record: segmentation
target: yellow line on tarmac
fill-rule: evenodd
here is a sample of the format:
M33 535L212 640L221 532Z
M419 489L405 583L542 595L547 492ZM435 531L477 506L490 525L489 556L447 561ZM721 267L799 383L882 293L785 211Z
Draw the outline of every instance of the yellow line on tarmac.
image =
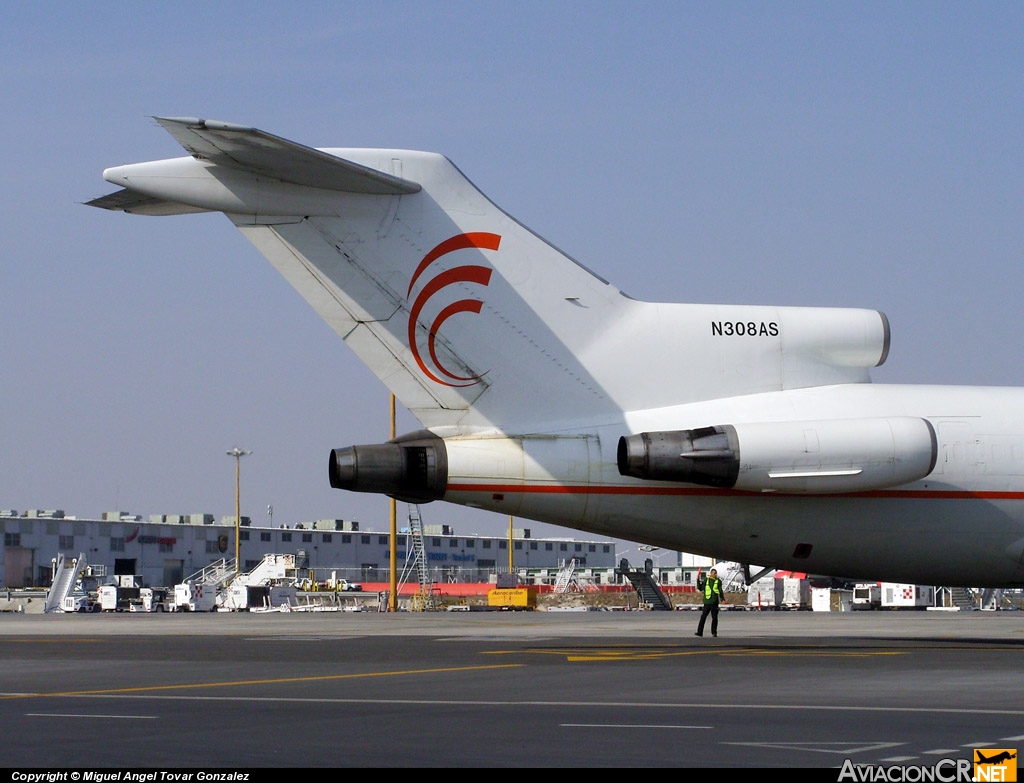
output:
M523 667L526 664L502 664L496 665L458 667L447 667L432 669L412 670L298 677L183 684L71 691L47 692L24 694L8 694L0 695L0 700L23 698L81 696L87 695L133 693L221 687L229 687L307 682L322 682L335 680L447 673Z

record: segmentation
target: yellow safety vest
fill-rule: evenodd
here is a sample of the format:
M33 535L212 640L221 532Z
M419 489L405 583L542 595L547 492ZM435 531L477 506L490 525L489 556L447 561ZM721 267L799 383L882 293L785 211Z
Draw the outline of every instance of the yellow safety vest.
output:
M714 596L716 591L715 589L717 586L717 593L720 599L723 596L720 579L716 577L714 578L708 577L705 582L704 589L704 597L706 601L711 601Z

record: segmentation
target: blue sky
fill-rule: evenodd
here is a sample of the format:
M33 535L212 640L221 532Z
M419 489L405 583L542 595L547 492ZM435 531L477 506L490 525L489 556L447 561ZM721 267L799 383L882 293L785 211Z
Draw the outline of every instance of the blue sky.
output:
M1024 288L1024 6L1007 3L461 3L39 3L10 5L0 35L4 165L0 243L0 508L61 508L84 517L115 509L139 513L233 513L233 462L223 453L236 444L256 452L243 463L243 511L262 521L273 503L275 524L341 516L384 530L387 501L329 490L325 476L329 448L387 439L386 390L222 216L140 218L88 209L81 202L113 190L99 175L107 166L180 155L182 149L148 117L185 114L246 124L313 146L405 147L443 152L502 208L631 295L648 300L868 307L885 311L892 325L892 349L875 382L1023 385L1021 305ZM425 523L454 523L459 532L499 532L505 518L433 503L423 509ZM406 414L399 431L417 428Z

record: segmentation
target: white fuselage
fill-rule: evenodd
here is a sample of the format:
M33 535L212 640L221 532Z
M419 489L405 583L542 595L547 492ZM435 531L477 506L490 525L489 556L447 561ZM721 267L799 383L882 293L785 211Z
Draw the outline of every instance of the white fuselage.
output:
M465 461L458 459L460 438L448 439L449 485L446 500L670 548L734 560L854 578L893 573L909 583L946 584L952 571L965 586L1024 584L1024 389L852 384L737 397L629 414L626 421L506 440L498 434L488 447L478 434L466 439ZM738 491L629 479L616 470L615 444L625 425L629 431L691 428L710 424L893 416L920 415L932 422L938 438L938 460L928 477L904 486L865 492L822 494ZM510 467L518 450L523 471L518 477ZM549 472L553 465L563 466L560 475Z

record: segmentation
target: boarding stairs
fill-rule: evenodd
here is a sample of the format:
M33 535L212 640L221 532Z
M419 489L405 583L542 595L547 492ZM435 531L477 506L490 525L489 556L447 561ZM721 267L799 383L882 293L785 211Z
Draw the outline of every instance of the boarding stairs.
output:
M962 611L974 611L979 608L977 594L976 590L959 587L955 587L950 589L950 596L953 606Z
M579 591L579 587L575 573L578 561L574 558L567 562L563 560L552 591L557 594L562 594L574 591Z
M237 575L235 559L222 558L189 575L174 587L173 598L175 611L199 611L210 610L225 603L229 586Z
M981 593L979 608L983 611L995 611L1001 608L1004 590L1000 588L985 588Z
M628 580L636 591L641 605L652 610L672 610L674 606L658 585L653 576L653 562L648 558L643 569L632 569L624 557L615 572Z
M86 554L82 552L75 558L69 559L62 554L58 554L52 582L44 602L44 612L63 611L65 597L71 595L77 583L87 564Z
M282 604L276 603L271 607L268 602L274 600L270 591L277 587L297 589L298 581L296 567L297 557L293 554L281 554L267 553L255 567L248 572L239 574L229 581L222 590L218 591L217 603L220 608L233 611L243 610L254 611L289 611L291 607L285 609ZM290 601L290 597L282 600Z
M235 575L235 559L222 559L214 562L187 577L183 582L195 584L210 585L218 589L233 579Z
M406 562L399 583L399 590L415 572L417 578L418 586L418 593L413 597L412 608L416 611L433 611L438 609L437 594L434 583L430 576L423 538L421 518L418 505L409 504L409 539L411 546L407 547Z
M287 580L295 580L296 562L295 554L266 554L259 564L246 574L241 574L238 578L241 584L252 587L263 586L281 582Z
M722 580L723 591L741 593L745 592L748 586L747 579L750 568L738 563L717 564L718 570L723 573Z

